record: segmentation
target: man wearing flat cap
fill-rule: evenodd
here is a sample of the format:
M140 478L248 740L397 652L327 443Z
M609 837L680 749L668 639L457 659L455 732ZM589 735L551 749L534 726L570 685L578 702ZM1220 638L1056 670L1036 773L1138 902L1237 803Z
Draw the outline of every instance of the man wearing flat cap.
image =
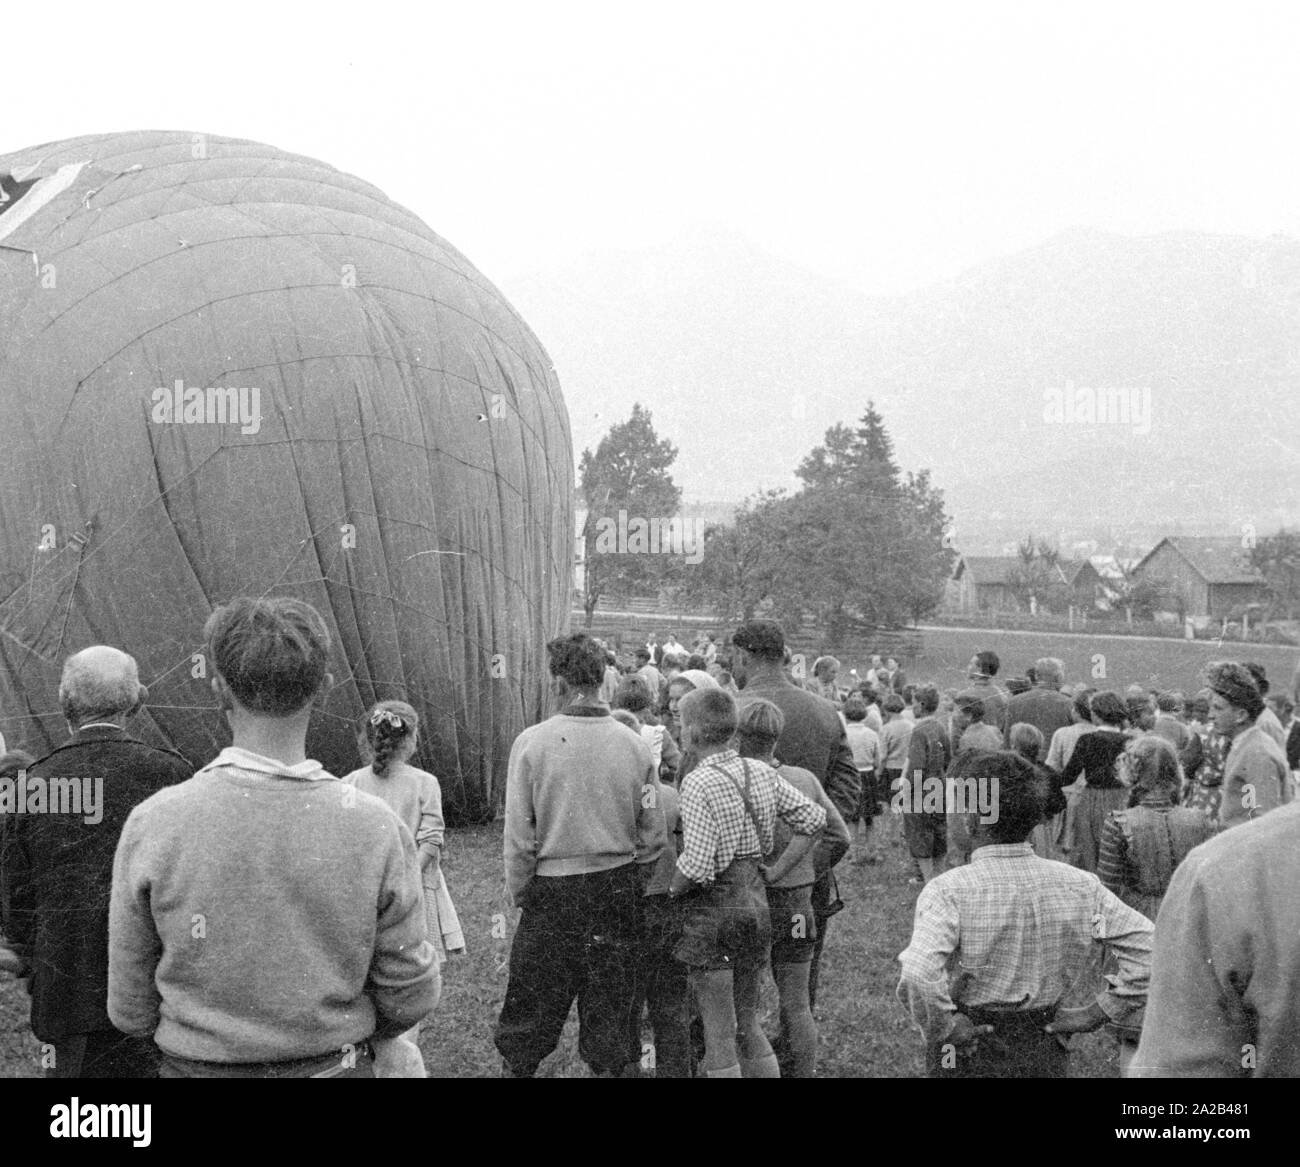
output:
M1264 707L1264 700L1250 671L1239 663L1224 663L1211 666L1207 673L1207 684L1212 693L1210 715L1215 729L1231 741L1225 762L1219 820L1222 829L1256 818L1290 800L1289 771L1284 752L1256 723Z
M59 690L60 705L73 738L27 768L27 788L50 791L46 805L9 815L0 856L4 935L20 950L28 970L32 1029L38 1039L50 1047L41 1057L48 1078L155 1078L158 1056L151 1042L123 1035L114 1028L107 1014L108 920L114 855L125 820L136 805L160 789L189 778L193 769L181 755L144 744L126 734L125 724L142 706L148 691L139 681L136 660L116 648L96 645L70 656L65 663Z

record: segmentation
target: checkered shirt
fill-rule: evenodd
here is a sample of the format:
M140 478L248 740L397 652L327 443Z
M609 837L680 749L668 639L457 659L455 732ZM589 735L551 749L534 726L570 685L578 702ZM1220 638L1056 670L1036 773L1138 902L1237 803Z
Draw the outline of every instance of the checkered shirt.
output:
M1089 1004L1078 996L1095 968L1096 943L1102 942L1117 957L1117 967L1096 1002L1112 1020L1120 1021L1145 1003L1149 976L1153 924L1104 888L1096 876L1062 863L1037 858L1028 843L987 845L974 851L970 864L943 873L928 884L918 897L912 941L898 959L903 970L897 996L932 1041L942 1041L951 1030L954 1012L964 1007L1000 1007L1028 1009Z
M773 848L775 821L779 815L796 834L817 835L825 825L826 812L789 784L774 768L753 759L743 759L732 749L709 757L683 779L680 794L680 812L685 848L677 862L682 874L696 883L710 883L737 858L763 859ZM744 789L746 766L750 774L749 799L762 831L761 837L745 807L739 788Z

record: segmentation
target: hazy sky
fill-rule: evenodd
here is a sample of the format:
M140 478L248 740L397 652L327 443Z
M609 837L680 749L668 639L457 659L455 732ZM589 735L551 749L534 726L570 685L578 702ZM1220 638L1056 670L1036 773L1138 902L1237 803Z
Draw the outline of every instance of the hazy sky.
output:
M1249 234L1300 233L1300 72L1295 62L1300 6L1232 4L821 5L691 4L616 5L367 3L342 7L235 3L192 7L166 4L10 7L0 22L6 46L0 152L83 133L148 128L202 131L262 140L357 173L415 211L508 291L512 277L587 250L657 243L698 222L729 226L784 256L872 291L897 291L950 277L972 262L1020 249L1076 224L1139 233L1185 228Z

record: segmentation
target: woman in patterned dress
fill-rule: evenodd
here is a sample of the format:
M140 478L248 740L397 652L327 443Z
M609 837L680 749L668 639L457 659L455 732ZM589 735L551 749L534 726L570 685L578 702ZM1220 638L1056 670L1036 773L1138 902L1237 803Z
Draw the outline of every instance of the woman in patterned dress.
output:
M1211 821L1217 823L1223 794L1222 786L1226 761L1231 742L1227 736L1219 733L1211 727L1206 727L1202 733L1198 733L1201 743L1198 766L1194 775L1190 775L1185 798L1185 806L1198 810Z
M1176 804L1183 779L1177 753L1166 739L1149 733L1131 741L1121 759L1121 766L1131 786L1130 807L1111 813L1102 830L1097 874L1104 886L1133 908L1154 920L1176 868L1192 849L1215 834L1215 824L1199 810ZM1109 1027L1119 1043L1119 1074L1125 1076L1140 1039L1141 1017L1130 1018L1124 1027Z
M1176 804L1182 776L1176 753L1166 740L1152 733L1133 740L1120 761L1131 781L1130 807L1112 813L1104 825L1100 842L1097 874L1105 886L1136 910L1154 920L1174 870L1191 849L1214 835L1214 824L1198 810Z

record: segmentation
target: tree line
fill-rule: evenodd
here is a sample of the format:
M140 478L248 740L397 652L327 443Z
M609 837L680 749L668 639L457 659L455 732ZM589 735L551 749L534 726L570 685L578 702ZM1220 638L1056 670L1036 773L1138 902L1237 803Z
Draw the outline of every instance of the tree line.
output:
M730 622L765 614L793 628L809 618L822 629L826 643L833 646L854 630L897 626L922 619L939 606L955 560L942 493L931 484L929 470L901 471L881 414L870 400L856 426L834 425L795 470L800 487L761 491L745 499L730 522L710 524L703 533L703 552L690 564L683 555L649 554L621 545L611 549L609 535L618 513L645 518L675 515L682 495L671 474L678 448L656 433L650 413L638 403L627 421L614 424L594 450L584 450L579 467L580 495L588 513L581 534L584 546L583 606L588 627L601 596L667 594Z

